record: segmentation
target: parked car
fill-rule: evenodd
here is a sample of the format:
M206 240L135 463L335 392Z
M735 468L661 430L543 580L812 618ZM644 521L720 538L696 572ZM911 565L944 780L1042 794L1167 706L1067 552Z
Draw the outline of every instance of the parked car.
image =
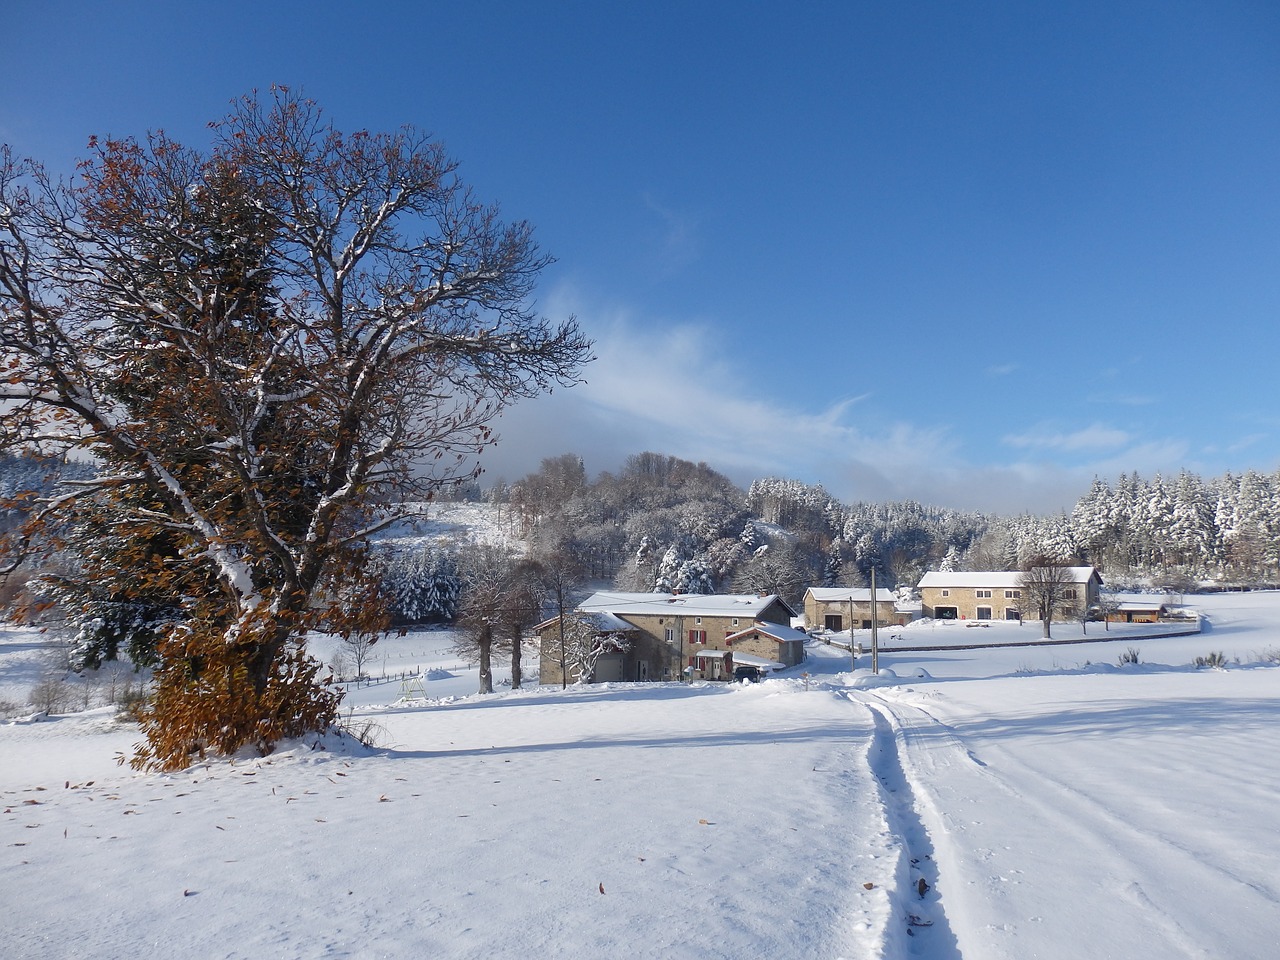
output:
M734 681L757 682L764 678L764 671L757 665L737 665L734 670Z

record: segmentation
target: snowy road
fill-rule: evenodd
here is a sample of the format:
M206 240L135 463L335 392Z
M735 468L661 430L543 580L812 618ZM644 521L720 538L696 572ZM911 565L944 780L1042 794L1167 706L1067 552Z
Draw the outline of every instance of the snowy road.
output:
M1280 794L1280 778L1271 764L1258 764L1258 753L1274 734L1275 701L1266 696L1225 699L1214 692L1226 675L1183 674L1171 700L1169 679L1138 675L1093 678L1102 695L1085 702L1053 701L1054 688L1067 697L1080 686L1049 677L981 681L980 702L966 701L931 686L852 691L849 695L891 723L904 778L937 865L938 906L965 957L1203 958L1275 956L1280 899L1274 867L1280 862L1276 832L1255 819L1259 804ZM1269 671L1229 679L1234 687L1257 680L1260 694L1274 694L1274 679ZM921 955L939 958L953 955L941 948Z

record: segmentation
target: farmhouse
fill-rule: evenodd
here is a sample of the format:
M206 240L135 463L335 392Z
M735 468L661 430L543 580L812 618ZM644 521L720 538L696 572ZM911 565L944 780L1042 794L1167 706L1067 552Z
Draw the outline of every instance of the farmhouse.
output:
M1025 614L1030 618L1035 617L1035 611L1024 611L1022 605L1022 571L929 571L918 584L923 616L934 619L1021 620ZM1102 578L1093 566L1065 567L1071 582L1066 589L1068 601L1075 605L1069 618L1078 618L1097 605Z
M873 615L870 588L857 588L841 587L835 588L809 587L804 598L804 617L807 630L824 629L835 633L850 629L866 629L872 626ZM878 625L901 624L909 621L911 615L897 609L895 594L890 590L877 588L874 616Z
M599 592L584 600L565 621L583 625L583 617L591 635L578 648L577 660L589 659L590 671L586 682L672 680L684 676L708 679L729 679L732 675L734 645L748 655L792 666L803 658L803 635L789 626L796 612L778 596ZM571 651L561 652L559 617L537 626L540 639L540 683L576 682L580 670ZM760 634L751 632L758 625L764 629Z

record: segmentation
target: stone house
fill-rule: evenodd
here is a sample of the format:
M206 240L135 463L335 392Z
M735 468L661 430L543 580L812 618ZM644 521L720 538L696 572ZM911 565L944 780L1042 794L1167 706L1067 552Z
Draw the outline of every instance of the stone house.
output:
M1024 611L1021 606L1021 571L930 571L923 576L918 586L924 617L936 619L991 620L1022 620L1025 612L1028 618L1035 618L1035 611ZM1088 566L1066 568L1072 583L1067 588L1069 601L1074 604L1074 612L1065 619L1078 619L1097 605L1102 579L1095 567Z
M822 629L836 632L852 629L869 629L872 625L873 614L870 588L832 587L810 587L805 594L803 604L806 630ZM895 593L885 588L876 588L875 616L878 626L907 623L911 615L899 610Z
M793 627L761 620L744 630L724 638L724 648L731 651L734 665L755 665L766 669L799 665L804 659L804 646L807 636L803 631Z
M683 675L709 679L729 679L732 675L734 637L759 623L788 628L796 612L778 596L598 592L576 606L575 616L588 615L599 630L596 639L606 646L613 637L624 639L626 649L598 655L589 682L676 680ZM559 643L559 618L554 618L536 627L540 640L540 683L557 685L563 681ZM790 658L803 655L803 643L782 645L776 640L750 640L751 652L771 644L769 659L791 665ZM779 660L776 653L785 652L789 660Z

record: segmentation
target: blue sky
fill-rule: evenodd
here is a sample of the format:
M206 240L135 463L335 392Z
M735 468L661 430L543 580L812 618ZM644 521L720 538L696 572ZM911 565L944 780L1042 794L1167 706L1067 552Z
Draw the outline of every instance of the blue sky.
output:
M539 242L558 258L540 284L539 305L551 317L573 312L599 345L585 385L510 411L499 426L504 441L486 458L489 475L514 479L548 456L577 451L594 473L646 448L708 463L742 482L772 474L821 483L844 500L906 499L1006 513L1068 509L1096 474L1276 470L1280 452L1280 7L1268 2L1152 2L532 3L143 2L110 4L12 0L6 6L6 64L0 84L0 141L67 171L91 134L142 134L155 127L197 145L234 96L278 82L302 88L344 129L420 126L444 141L479 194L537 226Z

